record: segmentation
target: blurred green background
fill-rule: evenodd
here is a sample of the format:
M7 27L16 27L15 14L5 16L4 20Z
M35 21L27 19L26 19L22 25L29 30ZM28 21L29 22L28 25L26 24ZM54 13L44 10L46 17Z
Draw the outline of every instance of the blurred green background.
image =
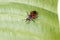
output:
M60 38L59 25L57 11L57 4L58 0L0 0L0 40L60 40L60 39L59 36ZM38 12L38 18L34 21L36 22L30 21L30 22L28 25L26 21L25 23L25 19L27 18L27 11L28 13L34 10L35 10Z

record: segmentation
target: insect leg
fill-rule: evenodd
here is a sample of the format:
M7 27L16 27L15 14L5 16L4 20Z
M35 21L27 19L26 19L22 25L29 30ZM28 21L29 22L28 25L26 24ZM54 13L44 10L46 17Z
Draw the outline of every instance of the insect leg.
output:
M34 22L35 22L33 19L31 20Z

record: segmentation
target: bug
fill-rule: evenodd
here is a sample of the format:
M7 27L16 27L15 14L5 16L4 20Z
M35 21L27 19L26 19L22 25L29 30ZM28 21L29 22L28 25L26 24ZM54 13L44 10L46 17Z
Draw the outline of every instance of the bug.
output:
M28 13L28 18L27 16L26 21L31 21L31 19L34 23L35 22L34 19L35 19L39 16L38 15L37 11L31 11L29 15Z

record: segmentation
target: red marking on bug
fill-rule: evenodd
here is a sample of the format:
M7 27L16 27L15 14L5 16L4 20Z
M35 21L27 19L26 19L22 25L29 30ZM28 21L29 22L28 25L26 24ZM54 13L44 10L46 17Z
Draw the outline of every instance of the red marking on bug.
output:
M34 19L37 18L38 13L35 11L31 11L27 18L26 17L26 21L29 21Z

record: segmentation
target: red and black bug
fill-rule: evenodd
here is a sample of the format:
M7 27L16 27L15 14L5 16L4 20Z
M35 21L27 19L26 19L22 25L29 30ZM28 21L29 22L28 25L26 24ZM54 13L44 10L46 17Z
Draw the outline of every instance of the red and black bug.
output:
M38 16L38 13L35 11L31 11L27 18L26 17L26 21L32 21L30 20L34 21L34 18L35 20Z

